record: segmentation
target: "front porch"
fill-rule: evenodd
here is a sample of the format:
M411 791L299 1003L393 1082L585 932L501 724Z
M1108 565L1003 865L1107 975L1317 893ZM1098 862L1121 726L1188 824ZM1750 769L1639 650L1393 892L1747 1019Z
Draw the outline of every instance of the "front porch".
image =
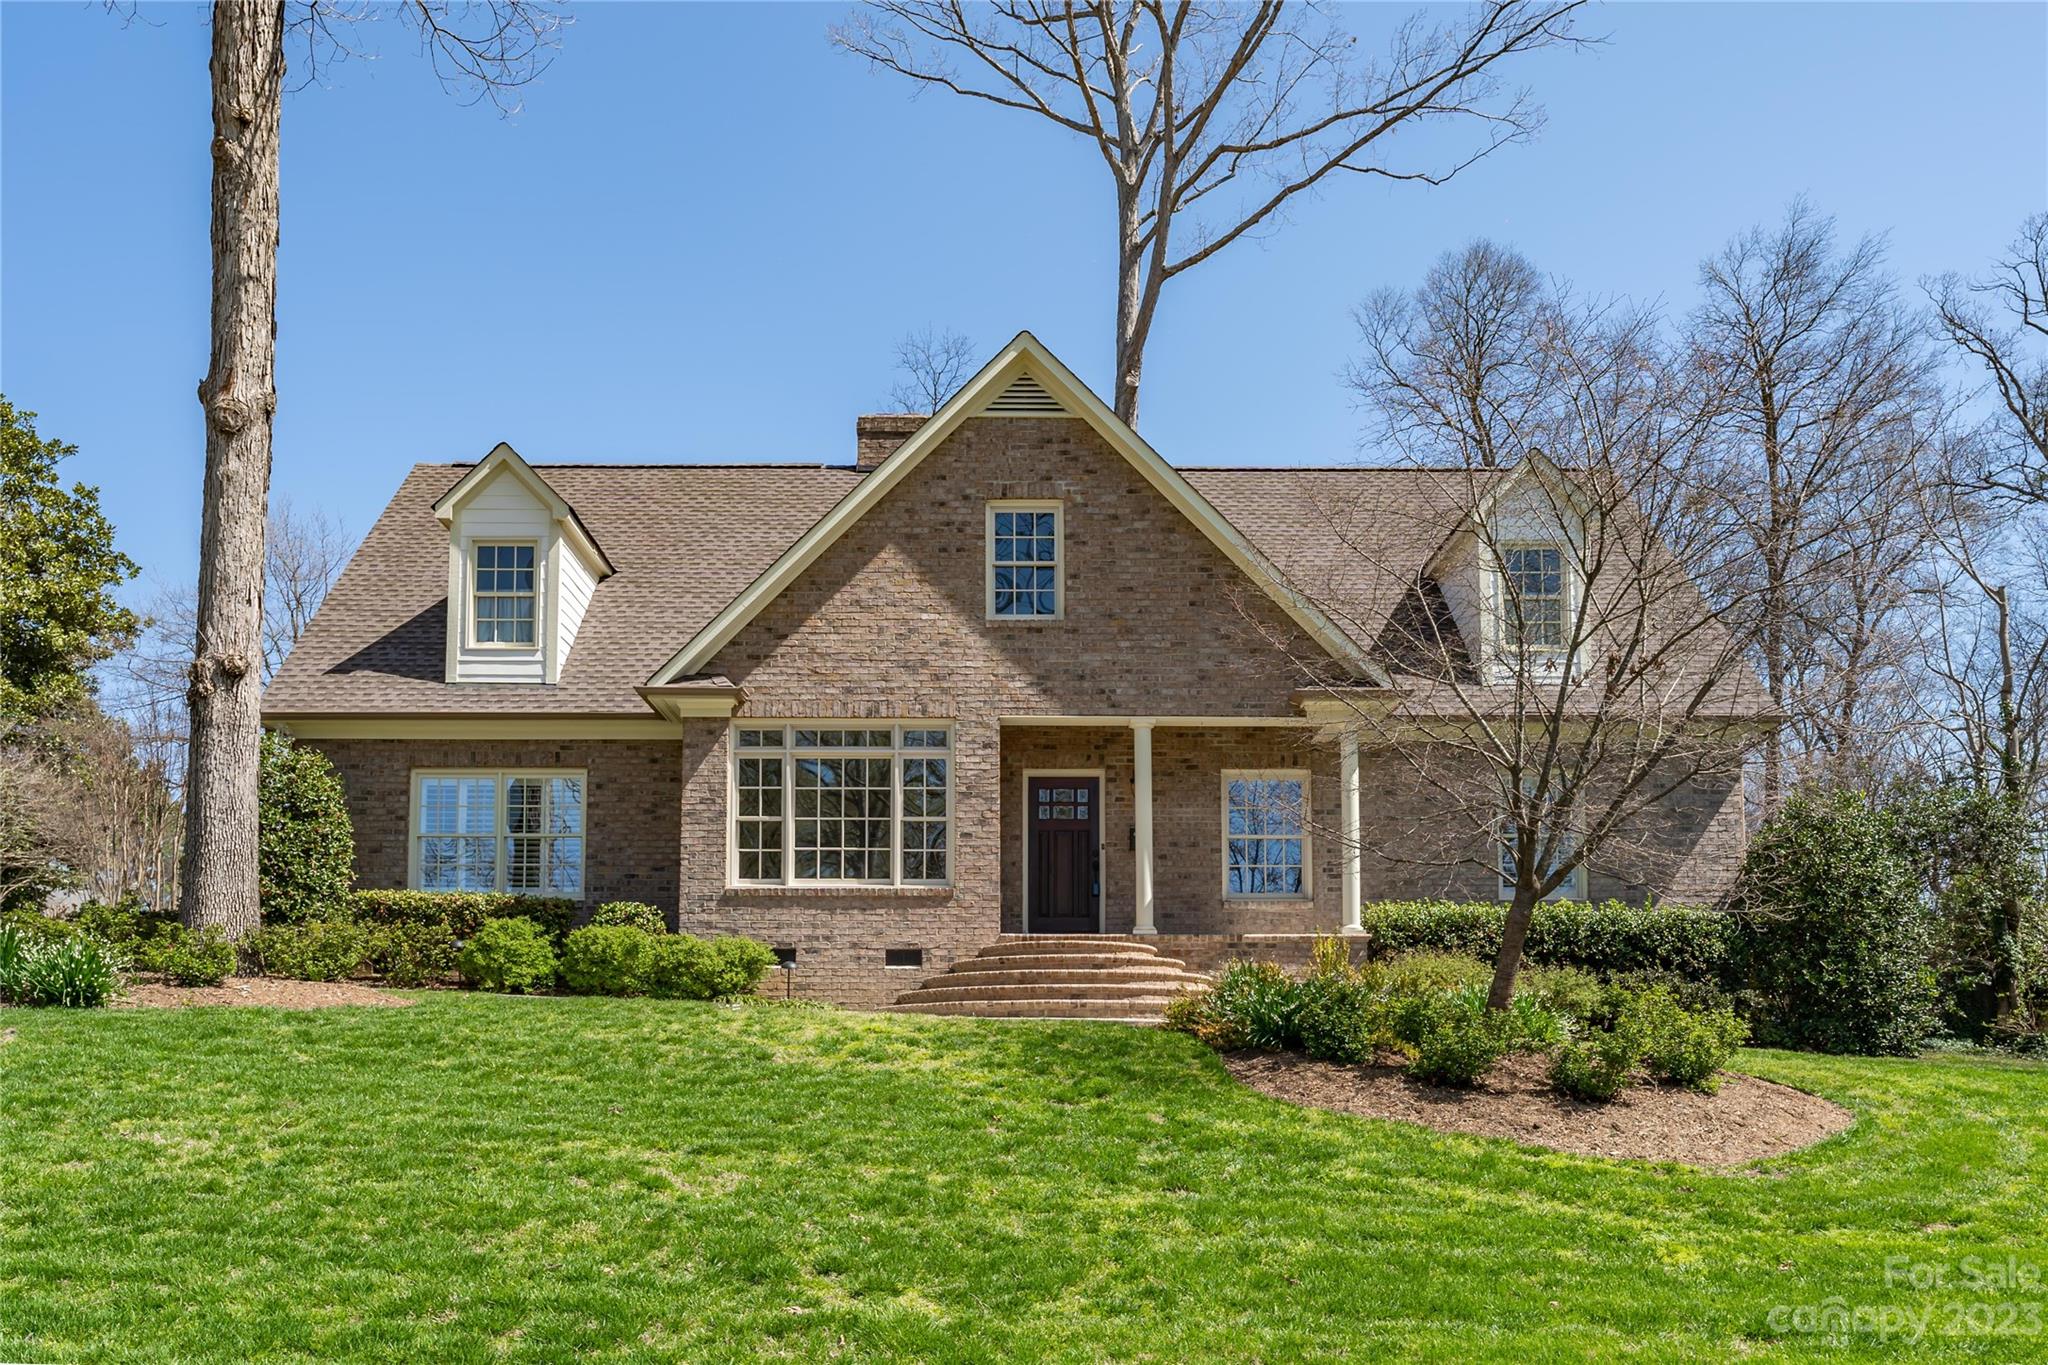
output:
M1355 733L1334 734L1300 717L1005 717L1000 732L1001 931L1006 935L1043 934L1172 938L1191 962L1212 963L1232 954L1218 943L1274 940L1267 950L1295 955L1282 941L1357 930L1361 883L1358 754ZM1244 867L1247 842L1231 840L1231 782L1272 779L1301 784L1301 827L1296 838L1265 843L1300 865L1278 870Z

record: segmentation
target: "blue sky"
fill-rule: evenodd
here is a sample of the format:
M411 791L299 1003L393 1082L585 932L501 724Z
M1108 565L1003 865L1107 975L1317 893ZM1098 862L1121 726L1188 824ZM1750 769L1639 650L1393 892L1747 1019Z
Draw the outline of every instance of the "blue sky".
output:
M555 62L513 120L445 96L397 23L377 24L380 59L337 66L286 104L275 490L365 530L412 461L478 458L502 438L534 460L847 460L854 414L884 406L896 337L927 324L966 331L985 353L1028 326L1101 390L1108 386L1112 259L1105 173L1082 145L1035 119L909 89L827 46L840 5L580 5ZM1597 52L1540 54L1519 67L1551 116L1539 141L1502 152L1443 189L1348 183L1297 207L1285 232L1230 251L1171 285L1148 356L1142 427L1176 463L1341 463L1359 458L1359 424L1337 375L1355 349L1350 309L1376 286L1411 284L1440 252L1484 234L1587 289L1689 304L1698 259L1803 192L1851 233L1888 232L1900 275L1980 267L2048 197L2048 5L1632 4L1596 8L1584 26L1612 40ZM70 474L100 484L124 546L146 569L133 599L194 573L203 438L195 395L207 350L207 32L198 5L158 5L126 28L93 3L0 3L0 390L82 451Z

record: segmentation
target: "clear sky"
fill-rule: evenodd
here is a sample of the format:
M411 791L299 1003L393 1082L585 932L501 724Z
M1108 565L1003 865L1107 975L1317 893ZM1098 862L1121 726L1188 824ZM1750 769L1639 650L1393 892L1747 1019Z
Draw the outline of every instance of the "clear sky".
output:
M1027 327L1106 391L1112 302L1109 190L1092 152L1037 119L909 89L827 46L839 5L581 4L554 63L513 120L446 97L396 21L377 24L381 59L336 67L285 107L275 489L365 531L412 461L479 458L502 438L533 460L849 460L854 414L884 406L896 337L927 324L968 332L984 354ZM1355 349L1350 309L1374 287L1411 284L1440 252L1484 234L1586 289L1689 304L1698 259L1803 192L1851 233L1886 232L1901 276L1980 267L2048 197L2048 5L1636 4L1597 7L1584 26L1612 40L1594 53L1537 55L1518 68L1551 115L1539 141L1504 151L1443 189L1349 182L1297 207L1285 232L1232 250L1171 285L1148 356L1141 426L1175 463L1341 463L1359 458L1359 424L1337 375ZM82 451L70 474L100 484L125 548L146 568L133 599L194 573L203 437L194 391L207 356L207 27L196 4L156 5L127 27L90 2L0 3L0 390Z

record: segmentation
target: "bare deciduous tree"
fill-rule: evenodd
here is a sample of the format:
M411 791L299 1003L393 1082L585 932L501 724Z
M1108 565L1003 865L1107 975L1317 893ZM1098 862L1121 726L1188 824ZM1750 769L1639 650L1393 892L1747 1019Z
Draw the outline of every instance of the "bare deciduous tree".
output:
M208 372L198 391L205 415L206 461L194 643L188 674L187 823L180 878L182 915L193 926L215 925L238 939L259 923L256 826L266 518L274 411L276 256L279 231L279 141L288 34L305 40L309 77L326 42L339 57L352 51L337 24L376 15L374 9L321 3L287 6L283 0L223 0L212 9L212 347ZM399 12L415 27L445 84L495 98L532 80L562 21L551 6L528 0L483 0L468 4L415 0Z
M267 520L265 551L264 678L266 685L309 625L346 562L351 548L343 525L318 508L302 513L287 499L273 505Z
M1581 0L1489 0L1460 19L1438 23L1418 13L1400 24L1380 61L1360 60L1356 39L1312 5L1197 3L1192 0L1008 0L970 5L957 0L876 0L856 21L832 31L840 47L919 84L1036 115L1086 140L1101 157L1114 186L1117 280L1113 398L1118 416L1135 424L1145 348L1165 283L1249 235L1273 229L1290 201L1342 173L1439 185L1494 150L1532 134L1541 114L1525 93L1504 93L1498 69L1505 58L1575 40L1569 26ZM1440 143L1411 162L1395 156L1397 135L1427 124L1470 125L1478 136L1448 153Z
M897 371L903 378L892 388L890 399L896 411L917 414L934 414L973 373L976 367L972 342L966 335L949 329L939 333L929 326L904 336L896 346Z
M1531 286L1527 264L1482 244L1442 263L1406 307L1382 298L1364 317L1368 357L1353 374L1418 481L1414 527L1389 527L1386 499L1326 508L1333 533L1356 561L1332 579L1355 587L1312 594L1337 619L1361 619L1360 598L1398 596L1378 641L1388 686L1328 687L1312 659L1303 666L1369 740L1382 781L1403 783L1419 813L1394 857L1439 865L1469 886L1498 887L1509 908L1489 1004L1507 1006L1535 907L1597 868L1629 885L1649 885L1689 856L1670 813L1674 802L1726 809L1767 700L1748 661L1749 639L1721 616L1740 583L1699 581L1729 515L1712 456L1718 391L1684 354L1666 347L1655 315ZM1462 340L1484 331L1498 338L1485 365L1458 361ZM1397 545L1437 545L1420 575ZM1513 284L1516 301L1502 308L1500 286Z
M1748 580L1744 601L1756 612L1758 663L1774 705L1788 722L1764 741L1763 805L1774 810L1807 752L1835 762L1865 738L1856 725L1859 700L1876 686L1879 666L1893 664L1910 586L1901 570L1916 558L1920 520L1910 513L1937 448L1941 399L1921 329L1900 305L1878 241L1867 238L1838 253L1833 222L1796 201L1779 227L1747 231L1701 267L1704 299L1689 320L1688 342L1720 393L1717 453L1733 503L1727 538L1715 551L1724 568Z
M1951 273L1928 285L1940 331L1960 351L1982 369L1999 408L1981 430L1986 456L1980 478L1989 486L2036 504L2048 504L2048 212L2028 218L2004 259L1988 275L1970 280Z

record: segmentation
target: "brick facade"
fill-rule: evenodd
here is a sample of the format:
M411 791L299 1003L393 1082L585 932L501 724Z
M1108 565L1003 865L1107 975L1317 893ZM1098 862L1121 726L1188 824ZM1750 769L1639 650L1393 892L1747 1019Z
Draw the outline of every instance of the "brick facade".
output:
M404 884L410 768L437 766L579 766L589 768L589 901L630 897L672 909L683 931L748 934L798 951L793 991L852 1004L880 1004L1022 925L1023 774L1034 769L1102 770L1104 930L1127 933L1133 925L1133 739L1129 727L1023 724L1027 717L1160 717L1153 739L1156 919L1162 935L1231 936L1291 961L1305 953L1308 934L1341 924L1337 747L1301 727L1230 724L1233 718L1294 718L1295 660L1315 652L1298 627L1085 422L1060 419L971 419L902 480L734 638L708 667L746 689L746 719L928 719L952 726L952 886L906 890L733 888L727 876L728 725L720 720L686 721L676 742L512 742L318 741L342 771L357 826L359 875L366 884ZM1306 769L1311 775L1313 898L1295 902L1226 900L1222 880L1222 773L1234 769ZM1366 754L1364 892L1370 898L1439 893L1491 899L1495 888L1484 843L1459 860L1411 856L1430 821L1398 758ZM991 622L985 616L985 507L993 499L1059 499L1063 506L1063 621ZM1594 875L1592 894L1708 896L1726 882L1741 848L1739 791L1687 792L1658 836L1676 853L1662 874ZM922 969L884 968L889 947L923 948Z

